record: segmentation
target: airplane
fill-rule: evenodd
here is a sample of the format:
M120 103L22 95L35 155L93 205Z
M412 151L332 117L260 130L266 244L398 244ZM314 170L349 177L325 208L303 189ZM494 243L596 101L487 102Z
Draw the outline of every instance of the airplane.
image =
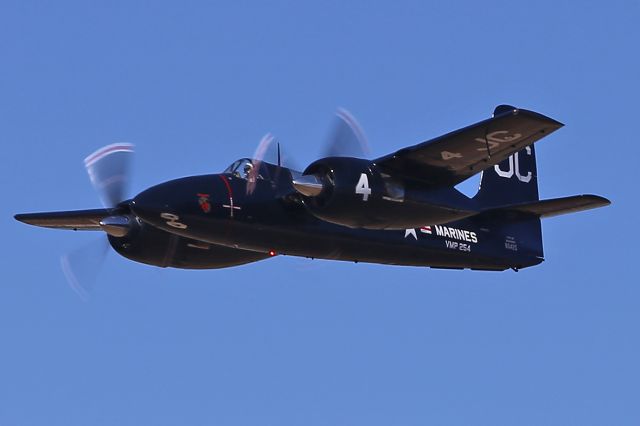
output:
M333 153L317 160L301 171L282 165L278 144L278 160L272 163L260 158L240 158L220 173L179 178L149 188L130 199L125 199L124 190L132 145L123 143L108 145L86 158L85 163L93 184L101 194L105 208L88 210L17 214L14 219L29 224L49 228L104 231L115 252L131 260L155 266L191 269L210 269L237 266L281 255L358 262L438 268L500 271L511 269L515 271L540 264L544 259L540 219L610 205L609 199L595 195L582 195L540 200L534 143L561 128L563 124L542 114L508 105L498 105L490 118L441 136L372 160ZM480 188L472 198L464 194L454 186L481 172Z

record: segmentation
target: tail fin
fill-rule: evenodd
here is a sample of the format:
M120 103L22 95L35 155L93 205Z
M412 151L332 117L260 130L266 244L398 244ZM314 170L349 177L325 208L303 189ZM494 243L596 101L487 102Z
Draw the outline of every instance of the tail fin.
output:
M535 201L539 201L537 172L534 146L530 145L497 165L483 171L479 191L473 199L478 203L478 207L484 210L510 204L516 204Z
M539 200L538 181L534 146L530 145L502 162L483 171L479 190L474 199L477 203L477 208L486 213L480 216L505 237L505 247L516 250L520 253L540 259L543 259L543 248L540 216L534 214L518 213L501 209L501 207L517 204L534 203Z

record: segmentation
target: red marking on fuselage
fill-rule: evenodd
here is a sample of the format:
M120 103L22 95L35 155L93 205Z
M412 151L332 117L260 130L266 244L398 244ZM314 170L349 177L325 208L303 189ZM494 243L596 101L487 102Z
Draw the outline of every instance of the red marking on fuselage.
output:
M220 178L224 183L228 191L228 193L231 200L233 196L232 189L228 181L225 176L219 175L218 175Z
M195 194L200 198L198 198L198 202L200 206L204 213L209 213L211 209L210 198L210 194L198 193L199 194Z
M229 208L230 212L230 218L232 218L233 220L234 214L234 210L241 210L241 208L237 206L234 206L232 189L229 183L225 177L221 175L217 175L221 178L225 185L228 191L229 197L229 204L227 205L223 204L222 207L227 208Z

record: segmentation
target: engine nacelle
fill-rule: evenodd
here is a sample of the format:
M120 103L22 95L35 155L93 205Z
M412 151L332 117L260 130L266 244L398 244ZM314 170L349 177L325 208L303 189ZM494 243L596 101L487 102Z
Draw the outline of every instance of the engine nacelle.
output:
M348 157L327 157L314 162L305 169L303 177L313 176L316 183L307 183L311 191L301 191L295 183L296 189L302 194L305 205L314 216L329 222L353 228L382 229L404 229L444 223L463 218L475 213L470 207L469 199L452 188L426 188L418 183L401 180L379 170L375 163L368 160ZM318 189L313 189L314 184Z

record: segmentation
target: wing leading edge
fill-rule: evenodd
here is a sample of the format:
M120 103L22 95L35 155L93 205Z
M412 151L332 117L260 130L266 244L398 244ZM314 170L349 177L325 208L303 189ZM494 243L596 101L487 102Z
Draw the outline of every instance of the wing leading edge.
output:
M562 127L562 123L535 112L506 105L501 105L495 108L493 117L425 142L399 150L389 155L373 160L382 170L411 179L422 181L430 185L455 185L480 172L499 163L515 153Z

